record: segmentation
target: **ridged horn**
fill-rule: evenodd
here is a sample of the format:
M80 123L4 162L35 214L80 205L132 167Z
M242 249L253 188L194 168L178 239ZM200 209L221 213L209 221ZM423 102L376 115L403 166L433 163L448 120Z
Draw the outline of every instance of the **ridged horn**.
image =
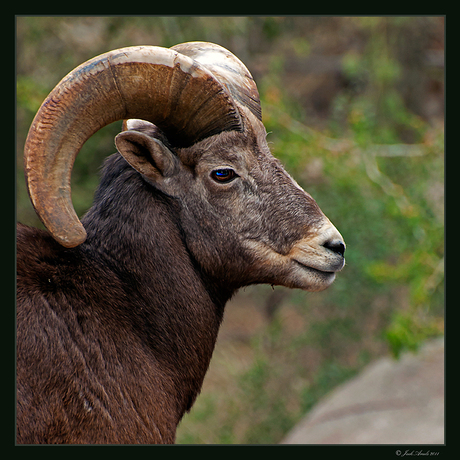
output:
M182 54L187 56L200 63L208 70L211 71L218 81L224 85L233 98L245 106L262 122L262 114L258 90L255 81L246 66L234 55L231 52L219 45L207 42L187 42L172 47L171 49L175 50Z
M239 112L227 88L201 63L175 50L152 46L138 46L114 50L96 57L82 64L62 79L42 104L33 121L25 145L25 172L28 191L36 212L55 240L65 247L74 247L86 240L86 232L73 209L70 186L71 173L75 158L83 145L96 131L115 121L131 118L147 120L161 128L175 147L186 147L212 135L229 130L242 130L242 123Z

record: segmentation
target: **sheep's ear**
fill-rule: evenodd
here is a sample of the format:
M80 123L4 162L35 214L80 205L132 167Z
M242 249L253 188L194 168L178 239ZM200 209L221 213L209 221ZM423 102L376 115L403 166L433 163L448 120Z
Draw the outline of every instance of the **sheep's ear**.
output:
M117 148L120 153L133 168L148 178L157 181L162 178L170 177L175 174L179 167L179 158L159 140L142 132L131 130L122 132L116 136L115 143Z

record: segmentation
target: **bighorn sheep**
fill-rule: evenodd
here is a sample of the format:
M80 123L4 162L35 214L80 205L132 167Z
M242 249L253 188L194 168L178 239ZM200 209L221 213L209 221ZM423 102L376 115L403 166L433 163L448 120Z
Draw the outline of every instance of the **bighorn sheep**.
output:
M240 287L261 282L315 291L327 288L344 265L345 246L342 237L310 196L293 180L268 150L257 88L247 68L228 50L210 43L190 42L167 49L149 45L117 49L90 60L70 72L45 99L31 126L25 147L25 171L30 198L48 232L17 224L17 443L174 443L177 424L192 405L199 392L212 355L225 303ZM115 139L118 152L106 160L92 206L80 222L73 208L70 195L70 176L75 157L86 140L101 127L118 120L124 120L123 130Z

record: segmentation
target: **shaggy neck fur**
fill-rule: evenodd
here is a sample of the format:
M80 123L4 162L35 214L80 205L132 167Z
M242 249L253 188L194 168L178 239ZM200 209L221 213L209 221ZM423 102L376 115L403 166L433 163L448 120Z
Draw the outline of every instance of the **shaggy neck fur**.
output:
M18 418L35 418L40 425L31 434L18 432L18 442L97 443L174 443L177 423L191 406L200 390L214 347L225 304L234 292L208 280L187 248L173 200L161 194L143 180L117 153L107 160L93 206L82 220L88 234L87 242L74 249L63 249L44 232L22 226L18 231L18 304L26 305L18 311L18 387L22 400L30 402L18 408ZM22 252L20 241L32 237L38 243ZM31 311L38 298L42 306L41 316ZM40 390L50 385L57 387L54 392ZM50 425L57 419L63 419L59 427ZM37 276L29 277L34 269Z
M90 251L117 275L132 301L132 309L129 313L134 329L158 365L168 373L178 391L176 399L180 416L191 407L200 389L212 355L225 304L232 294L225 286L219 287L209 281L187 249L173 199L165 196L146 183L137 172L132 169L120 155L115 154L108 161L97 192L94 205L83 220L88 233L88 238L82 249Z

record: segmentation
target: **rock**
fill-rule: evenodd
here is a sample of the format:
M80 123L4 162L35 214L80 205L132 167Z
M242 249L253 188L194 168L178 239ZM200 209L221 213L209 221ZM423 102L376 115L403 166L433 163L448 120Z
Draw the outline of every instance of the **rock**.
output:
M334 390L314 407L307 415L283 440L282 444L444 444L444 337L427 343L416 353L404 353L398 361L387 356L366 367L362 373Z

